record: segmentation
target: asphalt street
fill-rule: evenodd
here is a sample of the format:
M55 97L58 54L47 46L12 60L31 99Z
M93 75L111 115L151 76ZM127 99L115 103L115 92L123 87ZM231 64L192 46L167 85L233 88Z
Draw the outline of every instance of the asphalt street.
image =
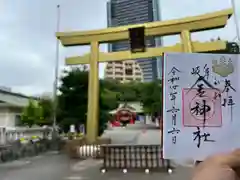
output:
M68 173L70 168L69 167L71 164L67 157L66 157L62 155L58 155L53 153L49 153L44 155L27 159L19 160L17 161L0 164L0 180L61 180L61 178L66 176Z
M145 172L129 172L125 174L120 171L115 171L111 172L101 173L100 168L102 162L99 160L70 160L64 155L60 155L52 153L51 153L37 157L12 162L3 164L0 164L0 180L89 180L93 179L106 180L119 180L123 178L127 180L133 179L146 180L150 178L156 180L160 179L163 180L183 180L190 179L191 168L179 167L170 175L166 173L156 173L145 174Z

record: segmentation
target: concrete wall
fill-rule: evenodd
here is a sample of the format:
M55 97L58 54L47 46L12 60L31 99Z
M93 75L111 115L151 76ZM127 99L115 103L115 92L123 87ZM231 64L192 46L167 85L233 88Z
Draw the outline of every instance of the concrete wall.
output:
M20 108L16 108L2 107L0 105L0 127L3 127L12 128L16 126L15 122L16 118L17 115L21 115L21 110Z

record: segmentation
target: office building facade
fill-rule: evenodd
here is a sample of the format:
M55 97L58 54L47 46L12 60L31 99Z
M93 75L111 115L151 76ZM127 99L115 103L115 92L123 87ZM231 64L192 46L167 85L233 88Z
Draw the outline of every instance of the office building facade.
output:
M134 24L139 24L149 22L157 21L161 19L160 16L158 0L112 0L107 3L107 9L108 27L113 27ZM139 64L143 74L143 78L145 82L151 81L161 77L162 67L161 58L152 58L138 59L137 61ZM123 41L109 44L108 48L109 52L113 52L126 50L130 49L129 41ZM151 37L146 39L146 45L149 47L161 46L161 38L155 38Z

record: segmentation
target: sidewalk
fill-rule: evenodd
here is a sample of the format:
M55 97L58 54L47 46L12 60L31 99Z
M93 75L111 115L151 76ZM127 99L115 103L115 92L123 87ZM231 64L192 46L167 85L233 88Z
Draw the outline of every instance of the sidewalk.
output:
M101 161L95 160L85 160L80 162L76 162L71 168L71 170L68 176L64 177L63 180L90 180L94 179L103 180L122 180L124 177L124 180L131 180L135 179L142 180L149 180L150 177L151 179L152 180L183 180L190 179L191 169L191 168L182 167L180 166L175 169L172 174L170 174L162 172L155 172L147 174L143 171L123 173L122 171L111 171L103 173L100 170L101 165Z
M60 153L56 151L50 151L48 152L47 152L40 154L36 156L21 158L20 159L6 162L1 162L0 164L0 168L11 168L23 166L30 164L34 161L47 156L50 156L55 155Z

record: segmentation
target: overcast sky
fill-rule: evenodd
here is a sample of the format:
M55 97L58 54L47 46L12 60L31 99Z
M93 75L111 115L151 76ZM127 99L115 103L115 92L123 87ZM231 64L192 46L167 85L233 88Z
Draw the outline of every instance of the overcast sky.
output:
M21 92L30 95L40 94L44 92L51 92L53 84L54 74L55 48L56 40L54 35L56 30L56 8L57 4L61 4L61 31L82 30L86 30L97 29L106 27L106 4L107 0L0 0L0 39L1 45L0 58L1 62L0 71L0 86L5 86L12 87L13 91ZM215 11L231 7L231 0L161 0L160 4L162 20L173 19ZM193 35L193 40L205 41L214 38L221 37L222 39L231 40L236 36L236 32L234 22L232 17L225 29L201 33L197 33ZM61 48L60 53L61 69L64 68L64 59L66 56L81 55L89 51L89 47L79 47L75 48ZM166 37L164 40L164 45L171 45L179 41L179 37ZM100 77L103 76L103 65L100 65ZM100 51L106 51L106 46L102 45ZM240 0L236 5L240 11Z

